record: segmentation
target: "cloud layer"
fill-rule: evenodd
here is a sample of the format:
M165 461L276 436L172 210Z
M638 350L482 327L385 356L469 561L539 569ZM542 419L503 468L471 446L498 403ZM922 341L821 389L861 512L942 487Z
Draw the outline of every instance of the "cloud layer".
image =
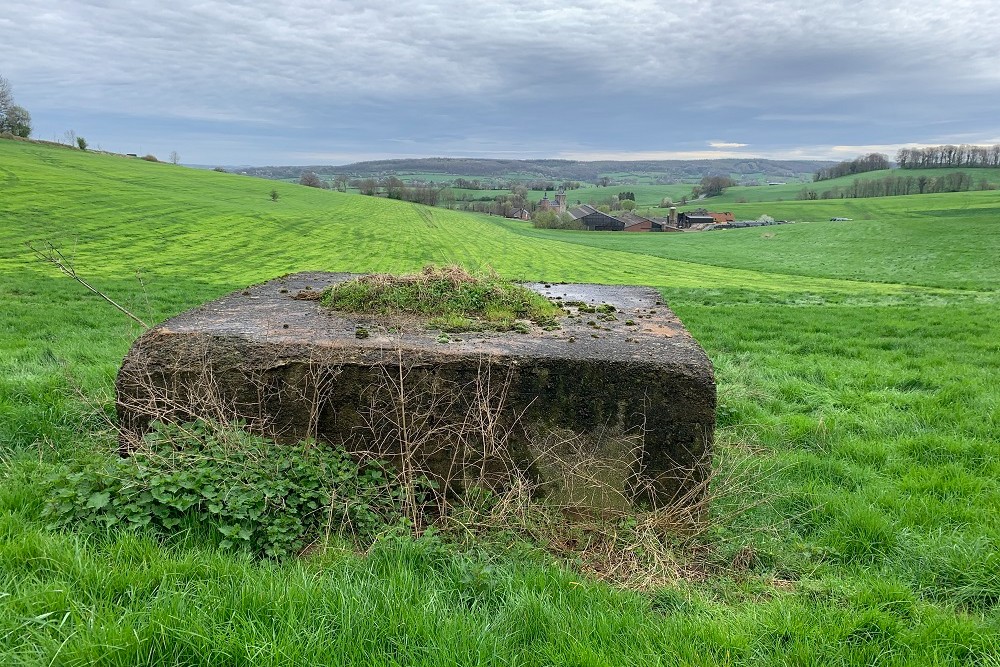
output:
M521 2L351 1L347 0L137 3L120 0L91 1L49 0L42 11L21 2L0 15L0 73L13 82L16 98L34 114L38 137L49 138L70 128L109 149L178 152L186 162L265 164L412 155L487 155L550 157L565 155L652 153L782 155L810 150L833 157L834 146L895 145L910 142L987 141L1000 135L995 109L1000 101L1000 41L993 27L1000 22L1000 5L988 0L884 2L710 1Z

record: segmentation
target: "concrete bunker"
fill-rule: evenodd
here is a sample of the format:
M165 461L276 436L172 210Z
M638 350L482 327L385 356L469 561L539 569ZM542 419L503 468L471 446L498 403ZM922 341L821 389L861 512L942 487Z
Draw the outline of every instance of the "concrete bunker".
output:
M525 478L540 492L593 510L622 509L637 501L657 505L695 506L703 498L710 474L716 398L713 368L706 354L652 288L563 284L525 285L564 307L556 328L521 324L514 330L443 334L420 323L326 310L312 295L356 276L351 274L310 272L286 276L232 294L172 318L139 337L125 357L116 382L117 408L126 447L156 419L208 418L243 421L251 430L287 443L313 438L343 446L355 456L387 459L398 468L427 475L455 494L473 484L500 487Z

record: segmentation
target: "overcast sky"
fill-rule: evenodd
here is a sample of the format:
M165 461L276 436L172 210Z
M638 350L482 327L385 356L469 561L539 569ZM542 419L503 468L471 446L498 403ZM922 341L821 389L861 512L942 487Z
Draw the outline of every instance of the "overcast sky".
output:
M892 152L901 144L1000 143L1000 4L994 0L825 0L675 0L438 2L433 0L270 0L222 1L49 0L6 4L0 15L0 73L12 83L15 99L32 113L36 138L59 139L70 129L102 149L166 156L175 149L183 162L206 164L321 164L396 157L454 156L528 158L621 159L730 156L848 158L873 150Z

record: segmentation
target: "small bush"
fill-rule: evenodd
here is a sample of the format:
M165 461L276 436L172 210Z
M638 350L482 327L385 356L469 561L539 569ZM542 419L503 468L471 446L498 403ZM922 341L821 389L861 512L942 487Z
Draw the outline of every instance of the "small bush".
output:
M158 158L154 155L150 154L146 154L140 159L152 162L159 162Z
M532 216L532 223L535 228L552 229L583 230L587 228L580 221L576 220L568 213L557 213L552 210L541 210L535 212Z
M402 518L402 490L391 487L387 472L375 467L360 468L343 450L316 443L283 446L235 427L216 429L202 422L179 425L156 423L144 440L144 448L127 459L103 457L64 469L50 479L49 501L44 512L57 525L82 524L105 530L115 527L145 529L165 538L187 524L207 525L217 535L223 548L244 548L264 557L277 558L295 554L326 532L348 532L365 537Z
M84 137L79 136L75 139L79 149L83 151L87 151L88 143Z

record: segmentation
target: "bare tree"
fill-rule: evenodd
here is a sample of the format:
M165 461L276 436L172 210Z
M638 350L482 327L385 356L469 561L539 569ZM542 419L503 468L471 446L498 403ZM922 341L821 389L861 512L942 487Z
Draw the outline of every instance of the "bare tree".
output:
M323 184L319 176L313 172L309 171L304 171L300 177L299 184L310 187L318 188L322 188Z
M171 163L175 165L179 163L179 155L176 151L172 151L169 155L169 160L170 158Z

